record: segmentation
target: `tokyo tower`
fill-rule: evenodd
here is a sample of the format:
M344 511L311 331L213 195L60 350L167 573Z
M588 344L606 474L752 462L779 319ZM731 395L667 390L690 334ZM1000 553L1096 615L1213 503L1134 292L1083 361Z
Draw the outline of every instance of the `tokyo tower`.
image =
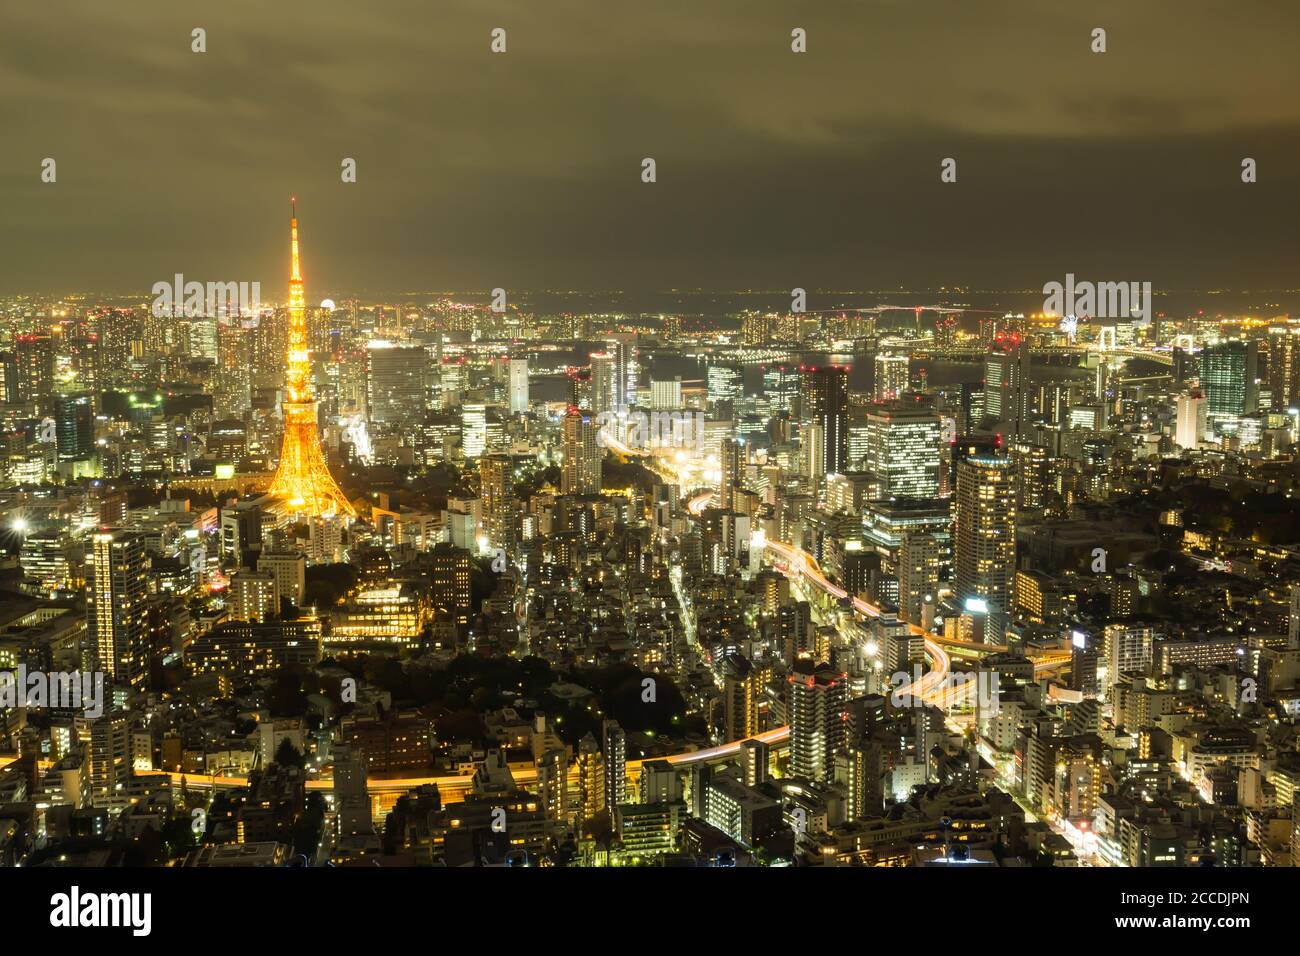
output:
M355 518L355 510L332 476L324 459L318 432L317 409L310 382L310 354L308 350L303 282L300 268L296 201L291 200L291 262L286 396L283 403L284 431L280 460L267 493L285 501L292 512L301 516L326 517L342 514Z

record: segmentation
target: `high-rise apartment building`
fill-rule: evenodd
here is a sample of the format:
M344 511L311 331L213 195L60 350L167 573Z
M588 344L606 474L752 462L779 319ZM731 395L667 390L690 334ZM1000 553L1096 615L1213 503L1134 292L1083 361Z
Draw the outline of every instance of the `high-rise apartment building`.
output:
M909 389L909 371L910 359L908 355L882 354L876 355L874 362L874 381L873 396L875 401L880 402L894 401L900 398Z
M480 461L480 493L484 530L490 547L511 550L515 543L515 522L518 500L514 497L513 462L508 455L494 454L483 457Z
M509 363L509 379L508 383L509 405L509 410L512 415L528 413L530 398L529 371L527 358L510 358Z
M610 352L595 352L590 354L590 393L591 409L596 415L616 409L620 404L617 393L617 368L615 355Z
M123 530L106 530L92 534L86 569L88 639L96 655L98 669L113 683L120 686L144 687L149 673L148 644L146 622L146 602L148 595L149 564L145 535Z
M612 811L627 800L626 785L626 735L617 721L606 719L602 724L604 765L604 792L606 809Z
M848 684L846 676L824 665L818 667L806 658L794 662L789 682L791 773L817 781L825 781L833 775L835 754L845 743Z
M1009 459L991 454L975 454L958 461L953 541L954 561L954 589L962 610L985 616L987 642L1000 643L1013 599L1016 552L1015 532L1017 516L1014 469Z
M603 450L598 441L599 426L590 412L571 408L563 421L563 446L564 458L562 466L561 488L562 494L598 494L601 487L601 462Z
M741 470L745 459L743 445L732 439L722 439L720 446L720 476L719 491L716 506L725 510L733 509L735 505L735 494L740 486Z
M762 671L751 663L749 659L740 654L729 654L722 665L725 728L726 740L735 740L752 736L759 732L758 719L758 707L762 692L761 679Z
M1207 400L1198 389L1179 395L1177 402L1177 411L1175 441L1180 448L1195 449L1206 435L1207 415Z
M279 593L275 575L269 572L257 572L242 570L230 576L230 617L235 621L263 622L279 613Z
M938 535L922 532L904 533L899 550L898 569L898 602L900 618L909 623L928 627L932 621L926 619L925 607L934 602L938 592L943 547Z

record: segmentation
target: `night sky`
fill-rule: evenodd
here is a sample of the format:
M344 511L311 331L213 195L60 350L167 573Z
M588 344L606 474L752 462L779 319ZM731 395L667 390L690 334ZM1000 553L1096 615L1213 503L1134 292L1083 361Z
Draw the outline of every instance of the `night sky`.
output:
M492 288L877 288L967 285L978 289L1035 288L1068 272L1093 280L1153 281L1157 288L1296 288L1300 201L1300 3L1192 0L1062 3L1045 0L581 0L261 0L250 2L56 0L8 4L0 31L0 195L5 235L0 292L148 291L178 271L195 280L262 281L265 296L280 297L286 273L288 194L298 194L308 295ZM1239 165L1247 155L1259 161L1259 183L1243 185ZM491 28L507 29L508 53L489 52ZM942 158L958 160L958 183L940 183ZM642 157L658 161L658 183L640 182ZM808 53L790 52L792 28L808 30ZM58 183L40 182L42 158L57 159ZM357 159L358 183L340 182L342 158ZM190 52L192 28L207 29L207 53ZM1090 52L1092 28L1107 29L1107 53Z

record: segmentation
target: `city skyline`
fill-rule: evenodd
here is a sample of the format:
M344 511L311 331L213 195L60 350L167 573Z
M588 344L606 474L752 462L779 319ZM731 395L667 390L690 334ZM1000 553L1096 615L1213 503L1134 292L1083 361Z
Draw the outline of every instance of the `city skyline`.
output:
M672 869L812 869L882 906L779 906L769 921L826 942L968 923L939 880L896 870L993 871L1012 907L999 936L1136 928L1250 929L1284 917L1285 871L1300 866L1300 249L1290 216L1300 192L1300 101L1291 95L1300 5L1102 1L1076 8L1026 0L811 0L633 5L507 0L233 3L192 11L149 0L127 12L70 0L65 11L16 10L0 75L8 150L0 152L0 200L11 228L0 265L0 872L15 908L52 928L111 927L175 941L200 924L234 940L262 938L244 903L266 897L277 938L306 939L316 915L373 945L403 909L472 896L464 870L540 868L529 918L622 910L584 903L573 880L638 870L659 899L707 917L751 910L694 898Z

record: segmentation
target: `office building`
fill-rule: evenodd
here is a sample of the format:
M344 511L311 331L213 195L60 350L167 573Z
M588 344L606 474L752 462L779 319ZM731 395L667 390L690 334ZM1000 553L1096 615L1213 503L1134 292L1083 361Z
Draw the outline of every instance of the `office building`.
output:
M658 410L673 410L682 408L682 400L681 379L679 375L671 378L651 378L651 408Z
M462 405L461 417L462 435L462 453L466 459L476 459L484 454L488 446L488 426L486 406L482 403L467 403Z
M86 391L55 396L55 412L57 455L59 461L70 461L87 459L94 453L94 435L93 396Z
M403 425L423 420L426 409L426 381L428 354L423 347L398 345L387 341L377 340L369 343L367 350L367 405L369 421L373 424Z
M1207 415L1211 420L1223 418L1240 417L1258 411L1257 360L1257 347L1255 342L1233 340L1206 347L1201 354L1201 387L1205 394Z
M848 413L847 390L847 368L843 366L802 366L800 372L801 421L805 425L815 426L818 446L813 456L813 467L819 475L843 472L847 467L847 425Z
M904 405L869 410L866 416L867 436L866 469L881 480L881 497L931 499L938 497L941 460L942 430L940 417L934 412Z
M998 423L1007 434L1021 435L1025 418L1030 359L1028 344L1017 334L1005 334L999 333L985 361L985 417Z

